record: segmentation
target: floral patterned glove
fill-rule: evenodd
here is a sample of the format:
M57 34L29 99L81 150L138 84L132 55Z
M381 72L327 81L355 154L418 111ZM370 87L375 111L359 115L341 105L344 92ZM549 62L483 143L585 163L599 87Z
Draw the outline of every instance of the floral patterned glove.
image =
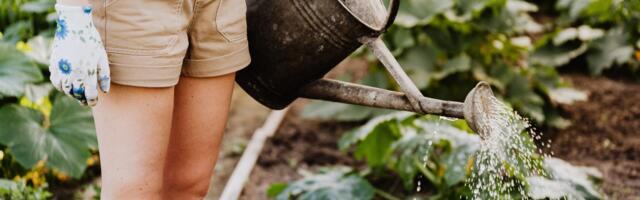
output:
M107 56L99 34L93 24L91 12L91 7L69 6L59 4L55 6L58 17L57 22L57 27L53 44L49 69L51 73L50 80L57 89L75 98L85 105L93 106L97 103L98 93L98 85L103 92L108 92L110 84L110 75Z

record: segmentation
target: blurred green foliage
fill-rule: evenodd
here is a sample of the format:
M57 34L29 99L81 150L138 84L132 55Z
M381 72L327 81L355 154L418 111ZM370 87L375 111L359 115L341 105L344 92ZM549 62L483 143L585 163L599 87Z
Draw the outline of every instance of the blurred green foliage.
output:
M87 167L95 164L96 158L91 155L98 151L93 121L89 108L84 107L71 98L55 90L49 82L48 63L52 38L55 27L54 21L56 16L53 7L55 0L9 0L0 2L0 128L0 161L1 177L12 180L0 180L0 197L10 199L45 199L52 196L46 190L51 182L57 183L81 179Z
M570 122L559 116L556 111L558 105L584 99L585 94L573 89L558 75L558 69L566 66L578 68L595 75L615 66L623 68L640 78L639 59L632 56L640 47L640 0L591 0L528 1L516 0L411 0L402 2L395 23L383 37L404 69L426 96L451 100L462 101L467 93L479 81L486 81L494 87L494 93L522 114L538 124L561 128L567 127ZM336 103L316 102L303 109L303 115L308 117L329 118L341 120L363 120L384 112L363 107L341 105L341 109L331 109ZM371 63L368 74L360 81L364 84L397 90L397 86L381 65L365 48L355 55L368 59Z
M317 174L307 175L302 179L289 184L274 184L269 191L275 199L327 199L322 195L327 191L326 186L351 191L370 191L369 181L379 187L389 187L394 180L400 179L404 186L400 191L389 188L381 188L375 192L382 199L474 199L467 184L475 179L470 175L480 168L475 161L477 154L481 147L479 136L470 132L469 128L463 120L445 120L435 116L420 116L403 112L376 117L363 126L344 134L338 144L340 149L351 154L357 159L366 161L366 167L349 173L349 185L344 185L340 182L346 182L344 175L339 176L341 168L336 171L322 171ZM603 176L594 168L573 166L559 159L550 157L542 158L538 155L537 164L546 173L527 177L524 169L510 171L508 167L518 167L523 161L505 161L504 170L509 171L501 181L513 179L511 183L523 185L525 187L511 187L527 191L515 191L499 195L505 199L601 199L605 197L596 189L594 179L599 179ZM364 195L354 198L350 192L335 192L330 199L358 199L365 200L372 199L372 196ZM486 187L486 191L479 192L499 192ZM517 151L522 149L504 149L508 151ZM525 148L536 148L533 144ZM363 180L358 180L357 175L362 176ZM522 137L530 137L526 133ZM327 174L333 174L330 179ZM527 198L520 195L526 194Z

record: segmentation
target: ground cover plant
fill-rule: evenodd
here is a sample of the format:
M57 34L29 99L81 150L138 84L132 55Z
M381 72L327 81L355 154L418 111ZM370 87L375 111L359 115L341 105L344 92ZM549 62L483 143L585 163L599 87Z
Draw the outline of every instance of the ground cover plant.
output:
M314 174L307 174L303 179L289 183L276 183L269 188L268 194L275 199L371 199L375 196L381 199L470 199L496 197L503 199L519 199L523 198L540 199L559 199L563 198L574 199L603 199L602 195L597 188L596 183L602 176L599 171L593 168L573 166L557 158L540 156L535 160L543 173L526 177L522 170L512 170L525 161L520 160L505 166L501 179L506 182L502 185L497 183L496 187L510 187L514 184L521 185L515 190L495 195L489 193L502 191L498 188L482 191L477 196L467 185L486 176L478 171L483 165L475 162L481 147L480 137L472 132L463 120L442 119L436 116L419 116L403 112L376 117L361 127L344 134L338 143L339 148L358 159L366 160L366 167L359 169L340 167L322 170ZM385 188L374 188L376 179L390 181L389 177L401 180L404 186L402 191L385 191ZM532 143L528 148L536 149Z
M82 179L90 179L94 174L85 172L88 166L94 166L97 162L97 144L92 116L89 109L80 105L74 100L53 89L48 79L48 61L51 39L55 28L53 8L54 0L12 0L0 2L0 128L0 188L0 199L47 199L53 195L48 191L50 187L60 185L72 185Z
M403 67L426 96L461 101L477 81L488 81L502 100L538 125L565 129L571 122L557 115L557 106L586 99L586 94L574 89L559 76L559 70L572 64L578 63L586 67L578 70L597 75L610 70L619 70L637 77L639 58L633 57L640 47L638 19L640 8L637 1L613 1L607 0L585 1L546 1L530 2L513 0L493 1L440 1L419 0L404 2L395 24L384 37ZM437 141L413 137L415 130L409 130L397 121L377 131L372 131L370 125L378 123L379 118L374 118L360 129L367 129L372 133L362 138L377 138L356 143L353 156L367 161L367 169L356 170L350 174L359 174L366 180L379 180L377 176L381 165L387 170L382 174L390 174L405 181L405 189L398 198L385 192L378 192L378 197L385 199L396 199L420 197L426 199L478 199L466 185L473 184L474 179L468 177L481 166L474 165L473 156L478 147L449 145L466 142L446 141L449 151L461 153L459 162L449 166L441 163L452 164L436 159L442 155L449 156L446 150L437 150ZM539 163L545 173L530 177L510 172L503 178L516 180L508 182L521 185L511 193L497 194L504 198L561 199L600 199L604 198L593 184L603 175L594 169L573 166L557 158L545 158L540 155ZM301 111L304 117L352 121L363 120L389 111L323 102L314 102ZM381 66L364 48L355 56L367 58L371 64L367 73L359 82L383 88L398 89ZM306 199L317 190L312 183L305 189L296 184L307 181L308 176L289 185L275 184L269 192L275 199ZM344 148L343 142L353 135L352 131L341 138L340 149ZM575 181L560 175L559 171L574 174ZM433 189L425 194L419 191L425 185ZM448 174L456 174L459 181L452 181ZM434 131L440 128L431 126L423 129ZM410 152L398 153L398 149L406 149ZM451 125L465 131L458 123ZM406 162L407 155L416 162ZM401 165L397 163L411 163L417 166ZM446 131L437 131L441 136L446 135ZM405 135L412 138L400 142ZM325 171L321 171L317 176L324 176ZM494 197L482 194L480 198ZM471 151L463 155L460 151ZM277 189L284 189L276 194ZM566 167L571 169L554 169Z
M570 122L559 116L556 111L558 104L568 104L585 98L584 94L574 89L559 76L558 70L571 62L585 63L581 70L597 75L610 68L621 69L637 76L640 72L638 58L634 58L634 53L640 49L640 35L638 23L640 12L639 1L596 0L592 1L573 1L569 0L551 1L491 0L474 1L456 0L449 1L427 0L402 1L396 22L383 37L407 73L426 96L462 101L469 90L479 81L485 81L491 84L495 93L514 108L537 124L561 128L569 126ZM302 113L308 117L344 120L363 120L384 112L378 110L355 106L336 105L331 103L320 102L311 105ZM371 63L368 72L360 82L374 86L392 89L398 89L379 63L364 48L355 56L366 57Z

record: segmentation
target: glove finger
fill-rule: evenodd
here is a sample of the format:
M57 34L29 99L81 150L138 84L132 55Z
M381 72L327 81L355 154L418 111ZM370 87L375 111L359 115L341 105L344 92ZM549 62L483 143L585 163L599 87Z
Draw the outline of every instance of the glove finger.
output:
M110 89L110 83L111 81L110 76L110 72L109 63L106 52L103 51L102 55L98 63L97 70L97 83L99 84L100 88L104 93L108 93Z
M79 101L84 105L87 105L87 102L85 94L85 86L82 80L77 80L73 82L70 92L72 97L73 97Z
M57 76L55 71L51 71L50 70L51 74L49 78L50 81L54 87L55 88L59 91L63 91L62 88L62 81L58 75Z
M60 80L60 85L62 86L61 91L65 93L65 94L69 96L73 96L72 93L72 89L73 89L71 81L70 82L68 78L65 78Z
M63 91L62 88L62 83L60 75L57 67L58 65L53 56L52 57L50 60L49 67L50 75L49 79L53 86L59 91Z
M96 105L98 100L98 95L97 76L93 75L89 75L89 76L85 78L84 83L85 88L84 92L87 105L92 107Z

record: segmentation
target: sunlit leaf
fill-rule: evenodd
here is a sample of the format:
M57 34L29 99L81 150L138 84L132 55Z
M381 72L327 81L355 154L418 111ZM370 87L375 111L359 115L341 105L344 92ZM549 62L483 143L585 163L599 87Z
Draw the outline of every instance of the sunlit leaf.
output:
M545 159L544 166L547 171L553 180L564 182L568 184L575 189L580 192L580 196L584 197L584 199L600 199L602 195L598 190L594 184L593 180L599 180L603 178L601 172L594 168L590 167L586 167L574 166L567 162L557 158L550 157Z
M95 129L91 115L87 108L82 106L74 100L68 97L60 95L54 102L53 109L50 118L45 118L42 113L35 110L13 104L3 106L0 110L0 132L0 143L6 145L19 163L26 168L30 168L36 164L39 160L45 160L47 166L68 174L73 177L79 178L86 167L86 160L90 155L89 150L98 148L95 135Z
M609 68L615 64L622 64L626 62L632 58L634 47L628 43L628 35L620 28L619 28L608 31L604 37L594 41L592 47L587 54L587 59L590 70L592 74L599 74L605 69Z
M341 199L358 200L368 200L373 198L374 194L374 189L370 183L355 173L350 173L350 170L346 169L334 169L330 170L324 171L291 183L274 198L277 200L288 200L292 199L301 200Z
M22 96L24 93L25 86L31 83L35 83L41 81L43 77L39 69L24 56L21 52L17 51L13 45L6 43L0 42L0 66L0 98L5 97L15 97Z

